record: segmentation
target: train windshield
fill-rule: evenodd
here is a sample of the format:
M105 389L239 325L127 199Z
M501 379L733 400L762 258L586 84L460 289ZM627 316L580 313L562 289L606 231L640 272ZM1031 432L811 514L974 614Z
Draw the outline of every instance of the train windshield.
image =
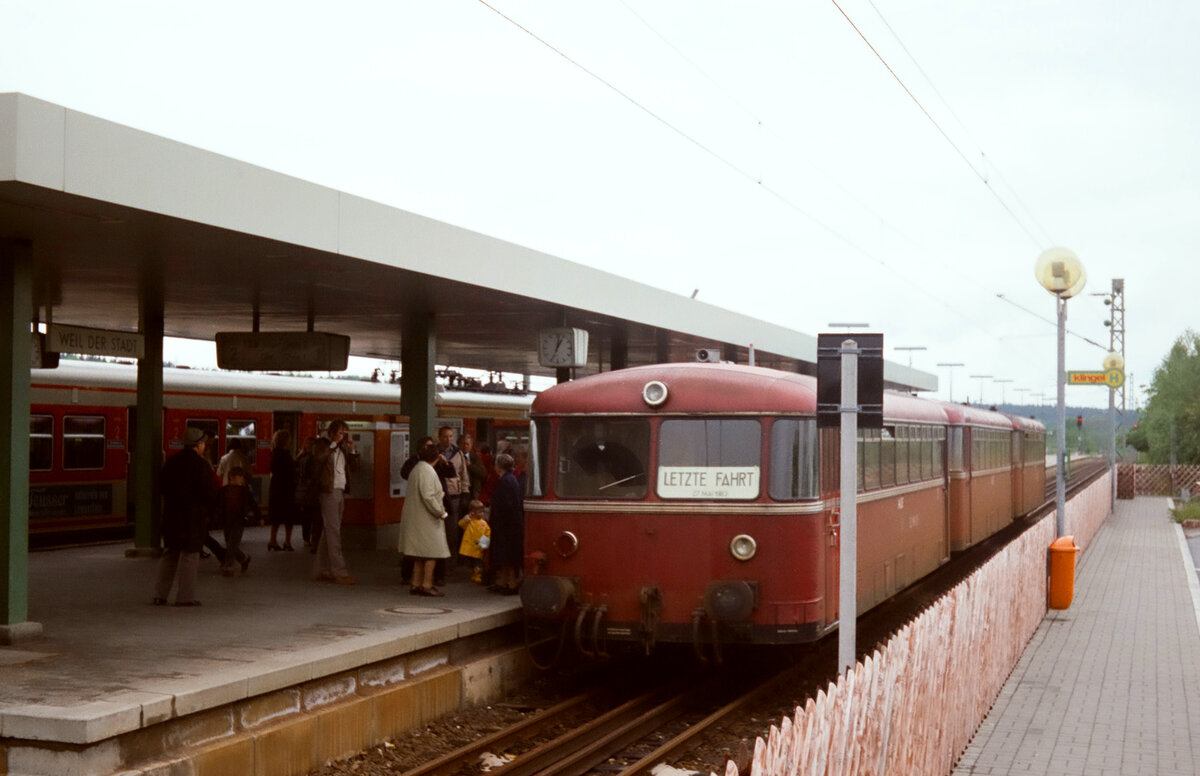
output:
M762 426L758 420L710 418L701 419L664 420L660 429L656 493L663 498L734 500L758 498L760 492Z
M646 496L649 466L650 425L648 419L606 418L568 419L560 421L556 468L556 492L559 497L576 498L637 499Z

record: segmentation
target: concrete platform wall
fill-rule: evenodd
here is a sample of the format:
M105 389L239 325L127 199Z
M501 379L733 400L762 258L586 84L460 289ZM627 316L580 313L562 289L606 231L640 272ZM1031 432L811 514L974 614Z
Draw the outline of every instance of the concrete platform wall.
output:
M532 669L523 647L502 648L475 655L469 643L452 642L163 722L87 745L70 745L9 738L0 750L0 774L11 776L220 776L300 776L334 759L344 758L467 706L498 699L524 683Z
M756 740L751 776L885 774L943 776L949 772L991 706L1047 610L1047 550L1056 530L1053 511L918 617L872 655L771 730L767 739ZM1112 475L1106 474L1068 502L1066 527L1085 549L1111 511ZM738 776L731 762L725 776Z

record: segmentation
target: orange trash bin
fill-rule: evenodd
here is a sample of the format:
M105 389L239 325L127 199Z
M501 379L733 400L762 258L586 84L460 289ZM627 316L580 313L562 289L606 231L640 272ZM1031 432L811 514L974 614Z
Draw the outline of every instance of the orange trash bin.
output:
M1048 596L1050 609L1063 610L1068 609L1073 599L1076 556L1081 550L1075 545L1073 536L1064 536L1056 539L1051 543L1049 550L1049 575Z

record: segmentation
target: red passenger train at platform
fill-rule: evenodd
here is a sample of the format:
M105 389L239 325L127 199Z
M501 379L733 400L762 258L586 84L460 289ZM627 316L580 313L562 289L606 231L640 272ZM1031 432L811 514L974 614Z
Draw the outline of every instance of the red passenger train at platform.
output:
M675 363L632 368L580 379L545 390L533 401L534 464L526 506L526 574L521 593L526 618L536 631L558 629L585 654L603 654L619 642L638 643L648 651L659 642L692 643L703 657L730 643L778 644L814 641L837 627L839 560L838 430L816 428L816 378L768 369L733 365ZM1045 430L1037 421L885 391L883 430L860 430L858 448L858 612L875 606L946 562L952 552L974 545L1041 503L1045 471Z
M409 450L407 418L400 414L400 386L387 383L166 367L164 371L162 451L165 457L181 449L186 426L203 427L216 442L208 452L214 464L236 438L251 461L251 485L261 503L268 492L271 438L277 429L288 428L297 449L304 438L322 433L330 420L345 419L363 457L346 504L345 529L351 534L361 529L363 542L369 542L380 527L398 522L405 488L397 473ZM134 365L64 360L56 370L34 370L31 383L29 531L32 547L130 535L133 521L132 448L136 398L136 369ZM439 421L476 436L478 442L528 444L530 395L483 391L441 390L434 399Z

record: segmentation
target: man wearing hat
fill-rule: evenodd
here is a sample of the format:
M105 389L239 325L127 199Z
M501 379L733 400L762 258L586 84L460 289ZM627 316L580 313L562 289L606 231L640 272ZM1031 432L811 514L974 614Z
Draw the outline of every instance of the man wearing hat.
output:
M164 499L163 536L166 549L161 560L153 601L154 605L164 605L178 572L178 587L175 606L199 606L195 591L200 554L207 532L207 517L214 507L216 492L213 471L204 454L208 440L205 431L188 426L183 439L184 449L167 460L161 472L161 491Z

